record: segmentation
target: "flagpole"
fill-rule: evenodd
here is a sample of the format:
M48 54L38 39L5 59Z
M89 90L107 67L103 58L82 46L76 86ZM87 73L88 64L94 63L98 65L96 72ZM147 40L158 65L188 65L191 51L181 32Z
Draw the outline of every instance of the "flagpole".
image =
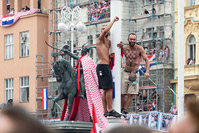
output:
M121 49L118 48L117 45L121 40L121 1L119 0L111 0L111 20L112 20L116 17L114 16L118 16L120 20L115 23L111 29L111 43L112 51L114 51L115 55L115 64L113 68L113 82L115 82L115 98L113 100L113 107L117 112L121 112Z
M178 101L178 119L183 117L184 113L184 61L185 63L184 56L184 1L180 0L177 1L178 7L178 28L177 32L178 44L178 93L177 97Z

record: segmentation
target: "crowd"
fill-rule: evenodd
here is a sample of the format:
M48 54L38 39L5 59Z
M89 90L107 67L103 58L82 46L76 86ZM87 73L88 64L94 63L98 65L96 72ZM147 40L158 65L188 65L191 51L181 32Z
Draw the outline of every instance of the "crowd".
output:
M110 0L101 0L94 2L94 4L90 6L92 7L90 7L88 6L89 9L88 10L89 12L88 13L90 17L90 21L95 21L100 20L104 18L110 17Z
M56 132L57 133L59 131L54 131L50 129L42 124L23 109L21 107L13 106L9 106L4 108L0 111L0 132L5 133L12 133L10 132L17 133L52 133ZM169 133L199 133L199 102L197 99L196 101L196 96L192 94L193 95L185 95L185 115L175 123L167 128L169 129ZM107 131L107 133L150 133L155 132L145 126L141 126L133 125L134 126L126 125L119 125ZM169 116L164 116L167 117Z
M156 58L156 60L158 60L160 62L164 62L164 60L167 64L169 57L169 48L167 44L163 50L163 46L160 46L158 50L155 46L155 43L154 45L153 43L152 48L151 50L148 50L148 47L144 47L145 51L145 52L147 55L151 55L155 54Z
M151 14L156 15L156 9L153 7L152 6L151 13ZM143 11L142 15L149 14L149 11L147 9L143 9Z
M169 113L176 115L177 115L177 110L176 105L174 105L173 101L171 104L171 109L170 107Z
M186 62L186 65L191 65L195 64L195 59L188 58Z
M7 9L7 13L5 14L10 15L16 14L15 13L15 9L13 8L9 9ZM25 6L25 7L21 9L21 12L29 11L31 9L27 6Z
M160 97L156 92L155 90L150 96L147 95L147 91L150 91L148 90L143 90L139 92L137 96L137 101L136 99L137 103L136 112L149 111L156 111L157 107L157 102L158 102Z

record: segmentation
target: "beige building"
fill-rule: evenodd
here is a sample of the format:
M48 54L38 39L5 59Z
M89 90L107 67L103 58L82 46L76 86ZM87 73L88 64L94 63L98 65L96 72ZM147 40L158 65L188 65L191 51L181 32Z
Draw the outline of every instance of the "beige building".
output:
M185 86L184 90L185 94L193 94L193 93L199 96L199 59L198 49L199 45L199 19L198 13L199 7L199 0L184 0L184 7L185 5L184 12L185 17L184 15L185 20L184 25L184 46L185 50L184 71L184 86ZM178 72L178 53L177 48L178 50L177 33L178 24L177 17L177 0L176 0L175 9L175 45L175 78L174 76L175 79L171 81L171 83L175 83L176 87L176 92L178 92L177 84L178 84L177 80Z
M49 62L50 53L49 48L45 45L45 41L48 41L48 34L44 31L48 31L49 27L49 18L48 14L43 13L39 12L40 13L35 13L30 15L22 16L16 23L11 26L7 27L0 27L0 48L1 46L0 55L0 87L0 103L5 103L9 99L14 99L14 104L18 104L27 108L31 112L37 112L36 95L36 87L40 84L36 77L39 72L36 71L36 66L39 61L42 61L39 56L43 57L43 62ZM6 15L7 9L11 9L14 8L15 12L21 12L21 9L27 6L31 9L38 9L36 8L45 9L49 9L49 4L50 4L49 0L4 0L0 0L0 15Z

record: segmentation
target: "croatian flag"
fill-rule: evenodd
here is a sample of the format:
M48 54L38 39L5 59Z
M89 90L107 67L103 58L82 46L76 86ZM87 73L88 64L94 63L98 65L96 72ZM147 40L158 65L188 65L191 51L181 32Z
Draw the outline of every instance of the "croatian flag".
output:
M144 74L146 71L146 66L142 66L140 65L138 70L140 75Z
M43 110L47 110L48 108L48 89L46 88L47 89L42 89L42 108Z
M97 116L96 117L96 112L94 104L92 104L93 110L92 110L93 124L93 128L90 133L101 133L101 131L98 125Z
M14 23L14 19L15 15L7 15L3 17L2 20L2 26L9 25Z
M0 26L7 27L12 25L18 21L20 17L27 15L29 15L37 12L41 10L39 9L31 9L30 11L22 12L15 12L15 14L10 14L5 16L1 16L0 14Z
M149 61L153 61L156 60L155 55L156 54L152 54L154 55L148 56Z
M153 54L146 57L150 60L148 61L152 61L156 60L155 54ZM145 59L141 58L141 62L144 62L144 60Z

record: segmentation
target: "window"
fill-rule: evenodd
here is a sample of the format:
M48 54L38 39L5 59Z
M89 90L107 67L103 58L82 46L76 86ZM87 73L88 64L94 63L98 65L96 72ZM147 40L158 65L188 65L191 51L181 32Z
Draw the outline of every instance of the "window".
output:
M89 0L76 0L76 4L87 2L89 2Z
M8 34L10 35L5 35L5 59L12 59L13 57L13 51L14 47L13 38L13 34Z
M196 56L196 41L194 36L192 35L191 35L188 40L188 52L187 50L188 55L187 56L189 60L189 57L191 61L192 60L197 59L195 58Z
M147 5L152 4L156 2L156 0L145 0L144 3L144 5Z
M20 57L24 57L29 56L29 32L21 32L20 35Z
M158 0L160 4L161 3L165 1L164 0Z
M10 10L10 0L7 0L7 10Z
M154 28L148 28L147 27L146 32L148 36L146 37L151 38L152 38L152 36L154 32Z
M159 38L164 38L164 27L162 26L158 27L157 28L158 31L156 32L159 32Z
M41 9L41 0L38 0L38 9Z
M29 77L21 77L20 80L20 102L28 102L29 100Z
M144 1L144 5L149 5L157 3L163 3L165 1L163 0L144 0L143 3Z
M13 80L14 82L13 78L9 78L11 79L5 79L5 99L6 103L9 99L13 99L13 87L14 85Z
M88 44L91 45L93 44L93 37L94 36L90 35L88 37Z
M188 6L194 6L196 1L197 0L189 0L188 2Z

